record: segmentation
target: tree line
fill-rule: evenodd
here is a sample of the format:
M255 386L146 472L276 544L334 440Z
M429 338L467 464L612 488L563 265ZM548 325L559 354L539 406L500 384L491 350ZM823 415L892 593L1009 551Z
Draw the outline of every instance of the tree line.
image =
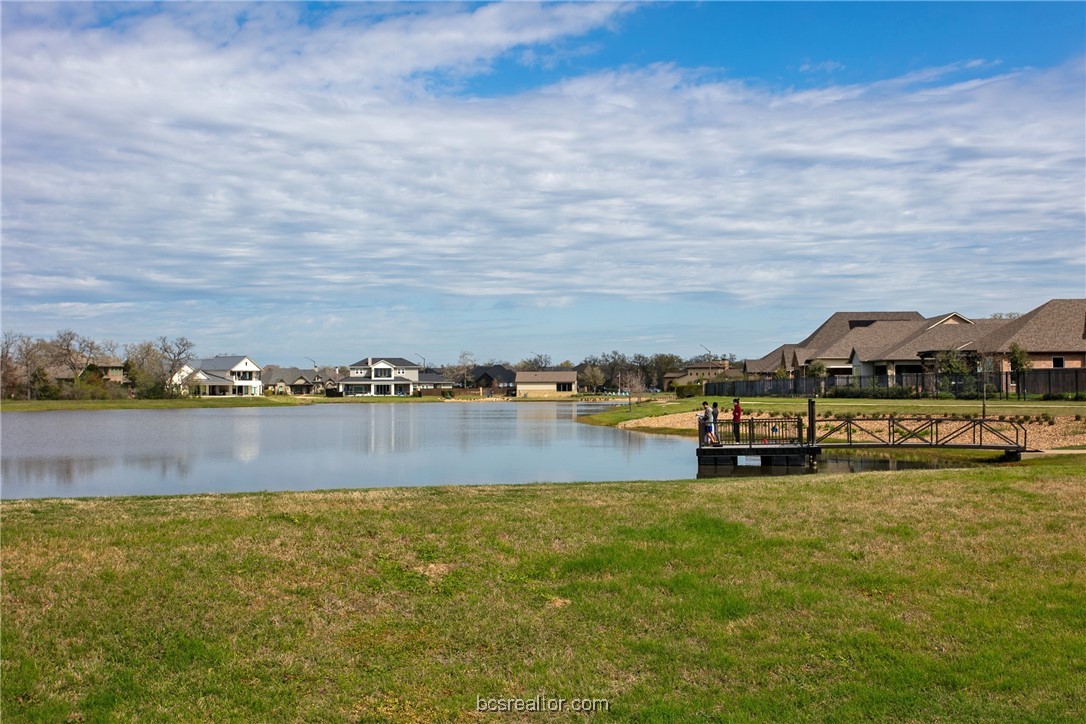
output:
M195 344L185 337L164 337L121 346L110 340L98 341L65 328L47 340L13 332L4 332L0 349L0 379L3 397L9 399L85 399L133 396L141 398L165 398L179 396L183 390L174 381L184 364L194 357ZM567 359L555 364L549 355L536 353L515 363L494 359L478 362L473 352L462 352L457 361L440 368L445 378L457 385L474 385L473 373L477 368L499 365L518 371L577 370L579 388L587 390L602 388L635 391L665 388L665 374L680 370L693 363L706 361L703 354L688 359L671 353L630 355L615 350L585 357L579 364ZM110 381L103 363L106 359L122 365L126 386ZM736 356L726 355L733 363Z
M518 371L577 370L579 389L594 390L600 388L642 391L649 389L664 389L666 373L679 371L692 364L706 362L704 354L686 359L673 353L639 354L629 355L615 350L597 355L588 355L578 365L569 359L555 364L549 355L537 353L516 363L492 360L479 364L472 352L462 352L457 362L444 368L445 377L455 383L469 384L472 371L480 367L499 365ZM736 355L725 355L726 360L733 364L736 360Z
M98 399L133 395L144 398L177 397L182 391L174 381L178 372L193 356L194 344L185 337L169 338L163 337L120 347L112 340L98 341L67 329L56 332L54 337L46 339L13 332L4 332L0 346L0 381L3 397L32 400L43 399ZM108 370L114 360L120 362L129 386L118 385L108 380Z

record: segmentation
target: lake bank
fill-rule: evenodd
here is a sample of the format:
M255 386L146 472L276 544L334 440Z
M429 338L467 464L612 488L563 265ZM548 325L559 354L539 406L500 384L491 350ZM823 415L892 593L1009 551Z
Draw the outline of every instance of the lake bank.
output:
M1081 403L1056 401L1018 401L1004 400L987 402L987 414L990 419L1019 419L1026 428L1030 446L1043 450L1056 450L1086 446L1086 406ZM581 420L588 423L658 434L680 435L697 438L696 416L700 411L700 399L692 399L649 402L631 409L617 408ZM818 415L835 414L861 416L964 416L980 418L982 405L977 401L919 400L870 400L846 399L821 399L816 402ZM806 401L786 398L752 398L743 402L744 418L799 417L806 420ZM718 402L723 409L721 418L726 425L730 420L730 400L709 397L708 402Z
M0 412L81 411L106 410L222 409L275 407L279 408L302 407L313 405L395 404L464 403L522 403L533 404L559 401L618 404L623 404L622 400L612 396L590 395L556 399L552 398L474 397L470 396L448 399L436 396L399 396L327 397L323 395L266 395L262 396L208 397L189 396L164 399L141 399L131 398L92 400L0 400Z
M1080 719L1085 715L1086 591L1086 484L1079 459L1052 458L984 469L744 480L423 488L156 498L3 501L0 549L3 561L3 716L14 720L84 718L471 720L480 698L589 698L606 702L614 718L899 719Z

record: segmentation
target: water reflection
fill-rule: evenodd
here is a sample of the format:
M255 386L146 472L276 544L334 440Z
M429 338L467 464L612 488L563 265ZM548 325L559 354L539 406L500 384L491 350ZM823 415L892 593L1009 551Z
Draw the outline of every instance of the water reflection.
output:
M524 403L353 404L269 409L189 410L4 413L0 416L2 479L0 494L3 498L215 492L445 484L685 478L693 452L691 441L578 424L575 417L600 409L598 404Z

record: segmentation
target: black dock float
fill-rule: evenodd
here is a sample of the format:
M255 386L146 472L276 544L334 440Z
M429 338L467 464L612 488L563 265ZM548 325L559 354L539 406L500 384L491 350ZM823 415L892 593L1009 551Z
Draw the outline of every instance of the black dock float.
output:
M699 475L711 474L713 470L718 469L722 472L727 472L740 465L740 458L749 459L755 457L760 458L760 467L785 468L805 468L813 465L821 451L821 447L805 445L740 445L702 446L697 449Z

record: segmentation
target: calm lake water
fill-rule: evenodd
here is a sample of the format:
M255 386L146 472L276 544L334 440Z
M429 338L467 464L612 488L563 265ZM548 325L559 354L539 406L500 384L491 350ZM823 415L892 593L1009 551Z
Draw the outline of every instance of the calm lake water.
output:
M648 435L576 423L576 417L601 410L600 403L530 403L338 404L277 408L23 412L0 414L0 498L9 498L177 494L461 484L680 479L697 475L693 439Z

